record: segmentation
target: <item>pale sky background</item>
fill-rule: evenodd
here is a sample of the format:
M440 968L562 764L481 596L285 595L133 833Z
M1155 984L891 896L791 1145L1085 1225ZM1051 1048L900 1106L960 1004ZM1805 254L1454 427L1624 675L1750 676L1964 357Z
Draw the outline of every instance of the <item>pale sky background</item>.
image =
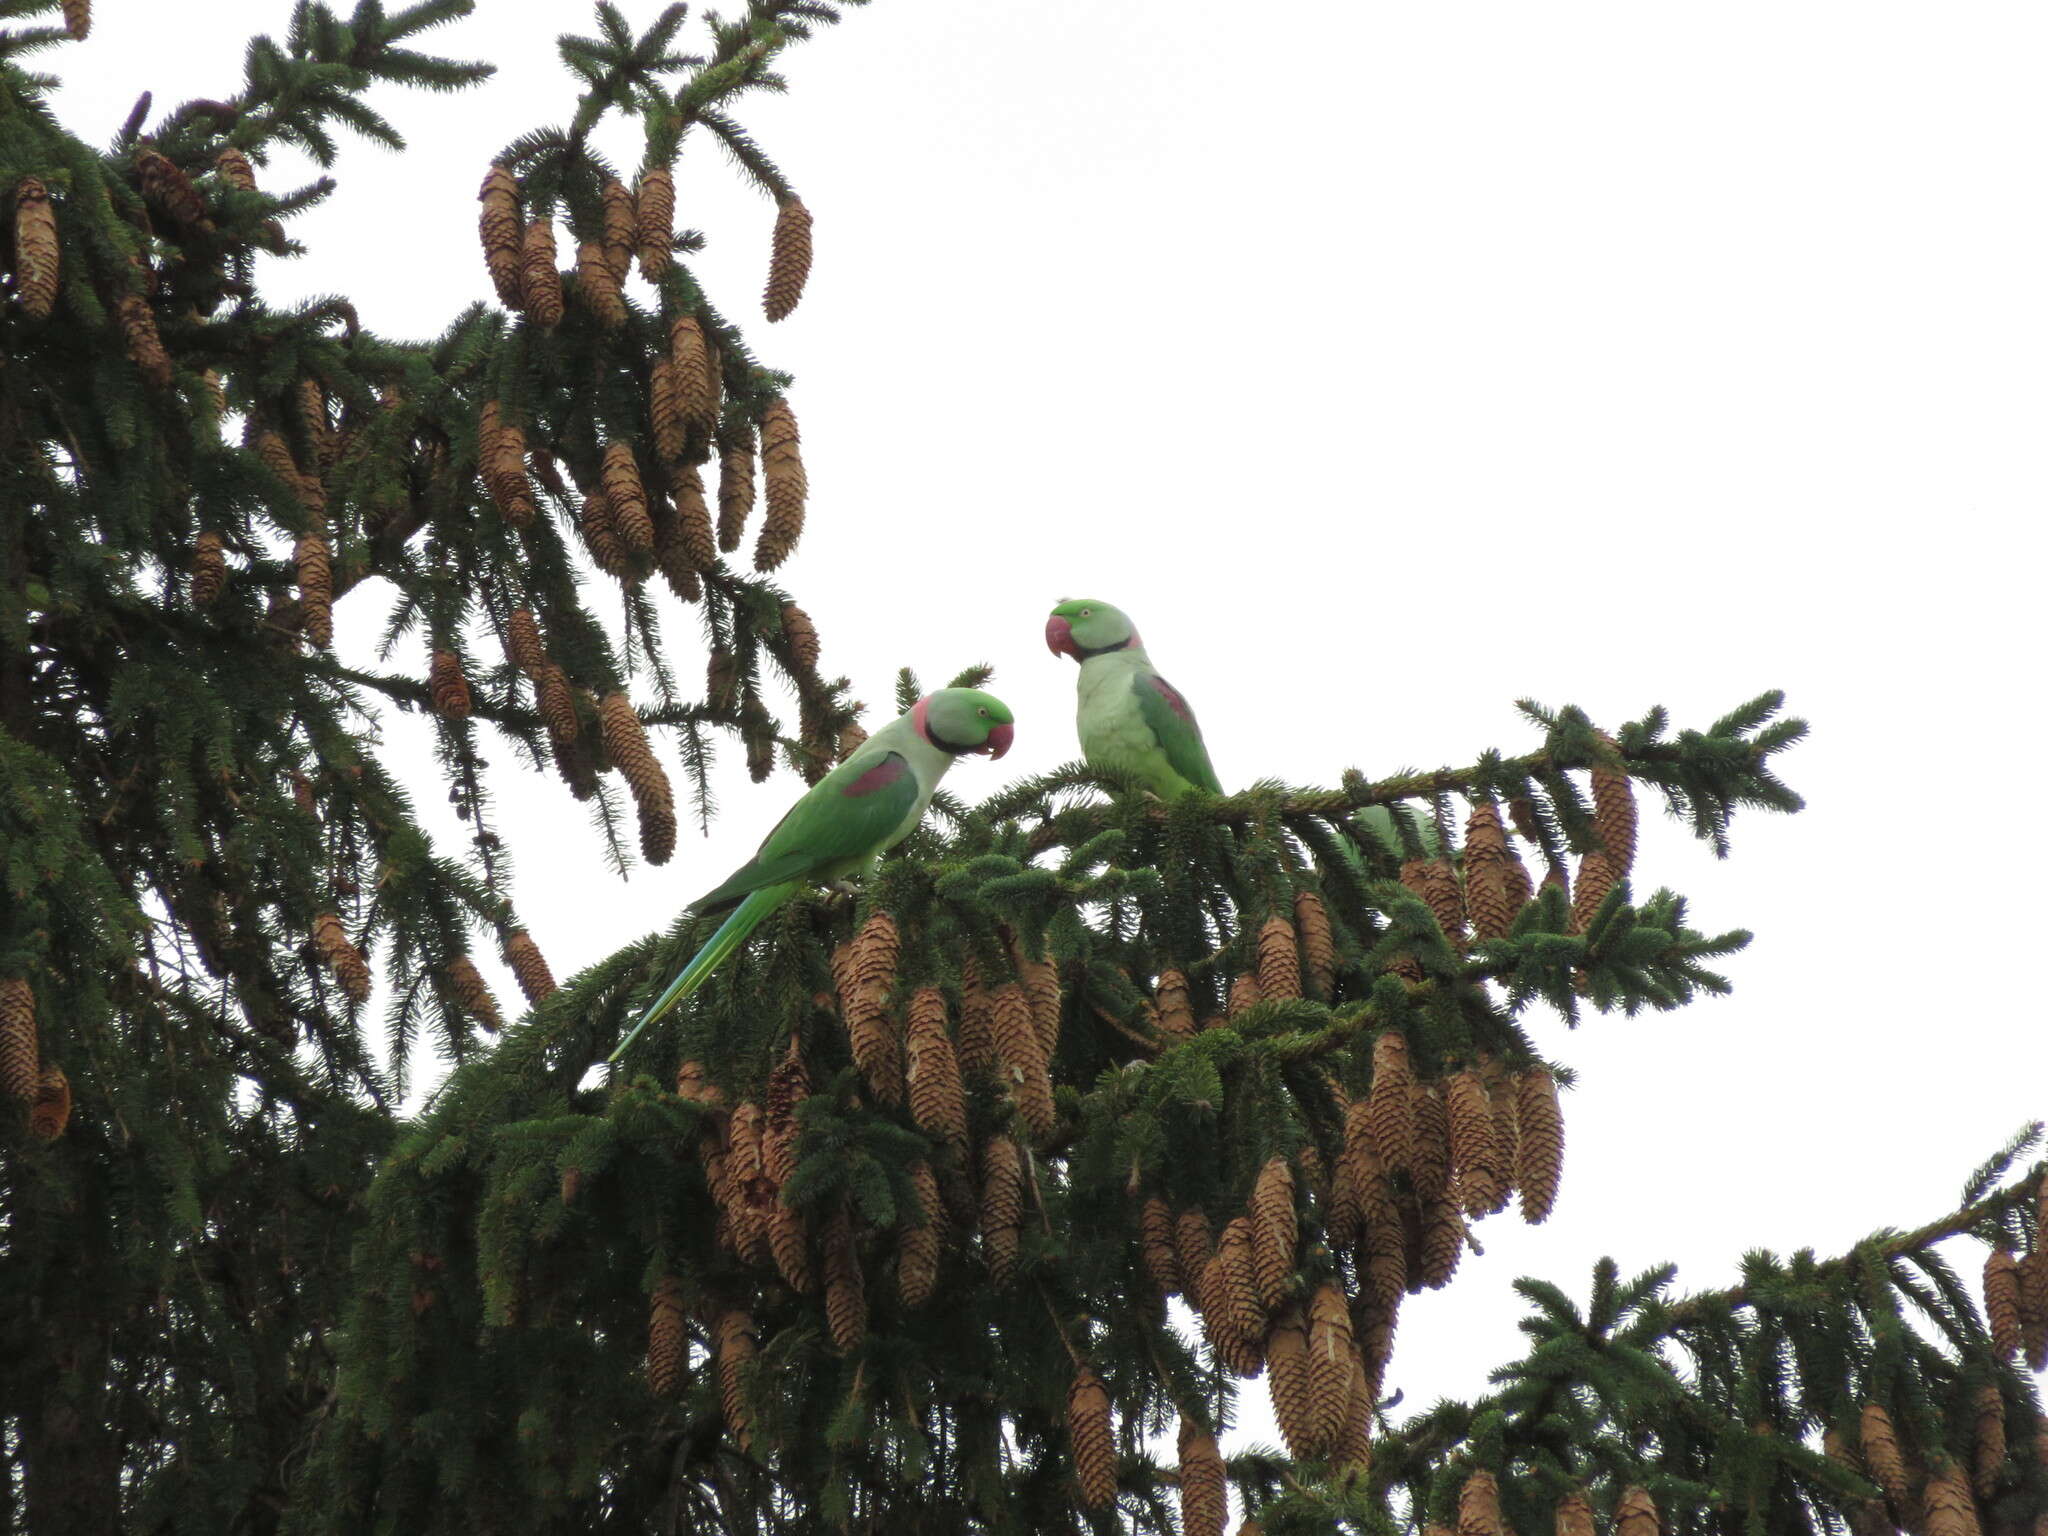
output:
M901 663L933 683L986 659L1020 726L1002 765L969 759L948 782L970 798L1075 756L1072 666L1043 650L1042 615L1061 596L1103 596L1134 613L1155 659L1197 707L1225 786L1434 765L1533 742L1510 701L1574 702L1611 724L1660 702L1691 727L1774 685L1815 730L1782 767L1812 807L1797 817L1739 816L1725 865L1650 808L1637 884L1686 891L1700 928L1751 927L1756 943L1728 966L1738 993L1669 1015L1536 1023L1546 1051L1578 1071L1558 1213L1540 1230L1495 1216L1451 1289L1410 1299L1390 1380L1415 1402L1470 1393L1521 1347L1511 1278L1533 1272L1580 1296L1601 1252L1633 1271L1670 1258L1690 1288L1730 1284L1745 1249L1840 1251L1871 1230L1948 1211L1965 1173L2048 1102L2039 982L2044 897L2039 820L2043 422L2048 419L2048 11L2037 5L1491 3L1286 10L1208 0L881 0L787 58L793 91L741 113L814 210L818 259L801 308L774 328L757 311L772 210L694 137L678 173L679 221L711 235L697 270L771 364L792 369L812 490L809 532L783 576L880 720ZM475 241L476 183L502 144L572 109L553 34L593 30L580 7L488 1L429 45L501 66L492 83L450 98L388 93L404 156L348 142L334 200L293 227L313 255L265 273L271 301L345 288L377 332L423 338L489 289ZM801 786L788 774L753 787L728 751L714 833L620 883L557 779L498 775L520 906L559 977L659 924L741 861ZM145 86L163 108L237 87L244 32L285 27L284 0L212 8L98 0L90 41L45 55L67 123L103 143ZM342 645L366 644L382 609L343 604ZM426 728L413 717L389 736L425 768ZM675 627L679 676L702 676L693 628Z

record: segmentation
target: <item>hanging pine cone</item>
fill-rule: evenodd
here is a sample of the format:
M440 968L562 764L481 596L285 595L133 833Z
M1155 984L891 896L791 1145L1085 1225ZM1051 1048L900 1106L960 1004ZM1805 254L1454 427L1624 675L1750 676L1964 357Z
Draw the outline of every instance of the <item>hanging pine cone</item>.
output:
M1180 1273L1183 1294L1198 1313L1206 1312L1201 1285L1213 1250L1210 1224L1205 1213L1198 1206L1181 1210L1175 1220L1174 1231L1175 1254Z
M630 445L615 439L606 445L602 458L601 484L614 533L628 552L643 559L654 553L654 529L649 515L646 493Z
M1991 1251L1986 1260L1983 1282L1985 1310L1994 1351L2000 1358L2009 1359L2020 1354L2022 1343L2019 1264L2010 1250L1998 1248Z
M459 955L446 966L446 974L464 1013L488 1032L495 1034L502 1028L502 1020L494 998L474 963L467 955Z
M1275 1320L1265 1340L1265 1362L1274 1416L1290 1453L1298 1459L1319 1459L1328 1439L1310 1379L1306 1330L1299 1308L1290 1307Z
M180 225L196 229L208 226L204 202L190 178L173 162L146 142L135 153L135 163L143 195Z
M2023 1353L2029 1368L2038 1371L2048 1368L2048 1245L2037 1235L2035 1249L2019 1261L2020 1313ZM2043 1229L2037 1221L2037 1234Z
M1311 1298L1307 1321L1307 1370L1311 1428L1318 1445L1327 1448L1335 1445L1343 1435L1352 1400L1355 1347L1348 1303L1341 1286L1326 1280Z
M191 571L190 595L195 606L208 607L217 600L225 584L226 570L222 537L218 532L207 530L197 534Z
M1226 999L1226 1017L1234 1018L1261 1003L1263 995L1257 976L1251 972L1237 976L1232 982Z
M1454 1274L1465 1245L1466 1225L1452 1192L1423 1203L1421 1237L1416 1259L1416 1277L1422 1285L1435 1290L1444 1286Z
M537 509L528 473L523 427L505 418L497 400L487 400L480 409L478 420L478 471L492 500L508 524L518 530L532 525Z
M1141 1262L1163 1301L1183 1291L1183 1282L1174 1242L1173 1218L1165 1200L1157 1195L1149 1195L1140 1208L1139 1222Z
M331 553L325 539L317 533L306 533L295 542L293 557L300 602L307 637L314 646L324 649L330 646L333 638ZM467 714L467 701L465 696L463 713Z
M53 1063L42 1068L30 1108L29 1129L31 1136L43 1142L53 1142L63 1135L71 1115L73 1100L69 1079L60 1066Z
M722 1410L728 1432L743 1452L751 1450L753 1423L746 1395L752 1365L757 1353L751 1315L735 1308L722 1313L716 1327L716 1359Z
M62 0L61 11L67 32L74 41L83 41L89 34L91 23L90 0Z
M147 302L136 294L121 294L114 302L114 311L123 333L127 355L137 367L147 383L158 389L168 389L172 382L172 364L159 335L154 316Z
M1380 1395L1386 1369L1390 1361L1398 1321L1400 1298L1406 1292L1397 1285L1391 1298L1382 1300L1378 1294L1362 1299L1355 1321L1365 1379L1365 1391L1376 1402Z
M371 973L362 954L347 937L339 917L331 912L316 915L313 926L313 938L315 946L348 999L357 1006L367 1002L371 989Z
M1203 1326L1220 1363L1237 1374L1248 1377L1259 1373L1268 1315L1259 1298L1252 1258L1255 1236L1251 1218L1240 1216L1227 1223L1214 1252L1203 1269L1200 1284Z
M503 165L493 164L484 178L478 196L480 201L479 234L489 275L502 304L514 310L522 308L521 265L522 230L518 204L518 183Z
M793 311L800 300L812 261L811 216L800 199L790 196L780 202L772 240L771 262L763 299L764 312L770 323L779 321Z
M1249 1208L1253 1228L1252 1271L1260 1302L1267 1309L1277 1308L1285 1298L1288 1276L1293 1272L1298 1233L1293 1172L1285 1157L1274 1156L1265 1163L1255 1181Z
M578 530L595 563L608 574L616 576L626 573L630 567L630 561L615 529L609 499L600 487L585 494L578 521ZM648 536L651 547L652 532L650 527ZM642 516L646 512L642 503Z
M1177 969L1169 968L1160 972L1155 989L1154 999L1159 1031L1171 1041L1192 1038L1198 1030L1191 1003L1189 988L1185 975Z
M318 380L309 376L301 376L294 391L296 408L302 432L314 455L314 461L322 472L332 467L339 449L331 423L326 395Z
M1297 891L1294 902L1295 924L1300 936L1301 954L1315 995L1326 1000L1333 994L1337 965L1334 931L1323 898L1314 890L1305 887Z
M683 313L672 320L670 328L670 359L678 390L683 424L688 435L697 443L708 443L716 430L719 412L719 382L714 369L711 346L697 316Z
M617 178L608 178L602 189L602 234L601 247L606 264L616 283L622 284L629 274L633 251L637 241L637 216L633 194Z
M1928 1536L1980 1536L1981 1526L1968 1482L1957 1463L1943 1456L1931 1469L1923 1494L1922 1509L1924 1528ZM1655 1536L1655 1532L1645 1532L1643 1536Z
M1574 1489L1560 1498L1555 1508L1554 1525L1556 1536L1597 1536L1591 1503L1582 1489Z
M552 330L561 323L564 311L564 294L558 267L552 220L541 216L527 223L521 242L519 278L522 307L529 318L545 330Z
M445 718L458 721L469 718L472 708L471 694L459 658L451 651L436 649L431 656L428 684L433 709Z
M837 760L842 763L848 760L867 739L868 732L855 720L849 719L839 729L836 740ZM853 708L858 709L865 706L855 704Z
M2005 1405L2002 1393L1995 1382L1985 1382L1976 1392L1973 1431L1973 1464L1972 1487L1979 1498L1988 1500L1993 1496L2009 1449L2005 1430Z
M537 945L525 929L514 929L504 940L503 955L529 1005L539 1005L558 988L551 972Z
M1012 1101L1036 1143L1050 1139L1057 1126L1057 1114L1046 1064L1035 1025L1029 997L1020 983L1011 982L998 989L994 995L991 1022L995 1047L1000 1059L1005 1084Z
M599 720L604 749L625 778L636 805L643 857L652 865L664 864L674 853L677 829L672 790L667 776L650 747L636 712L623 692L605 695L599 706Z
M821 652L821 643L815 626L803 609L791 602L784 602L780 614L781 634L798 671L806 673L815 671Z
M507 657L517 669L530 677L535 677L550 665L536 620L531 609L522 606L511 610L506 621Z
M1616 879L1626 877L1632 868L1637 844L1637 812L1629 774L1616 767L1597 762L1590 771L1594 807L1593 820L1604 852ZM1602 733L1601 740L1611 749L1618 750L1612 738Z
M1869 1403L1862 1408L1860 1419L1860 1438L1862 1457L1871 1477L1885 1493L1897 1510L1911 1510L1911 1484L1905 1460L1889 1413L1881 1404Z
M1459 1490L1457 1536L1503 1536L1506 1529L1501 1511L1498 1480L1492 1472L1483 1468L1476 1468L1467 1475Z
M766 1236L772 1260L784 1283L797 1292L807 1294L815 1289L816 1281L809 1257L807 1235L800 1213L786 1205L779 1198L770 1205L766 1214Z
M236 146L228 145L221 148L216 154L215 160L216 172L227 185L239 191L252 192L257 190L253 166L245 153Z
M1086 1364L1078 1365L1068 1393L1067 1418L1072 1458L1084 1508L1103 1509L1114 1503L1117 1487L1117 1461L1109 1396L1099 1377Z
M1185 1415L1181 1416L1177 1442L1180 1526L1182 1536L1223 1536L1227 1517L1227 1487L1226 1468L1212 1434Z
M1043 1059L1049 1064L1056 1055L1062 1018L1062 992L1057 966L1049 961L1027 958L1014 943L1012 951L1020 980L1030 1004L1033 1029Z
M1583 933L1620 877L1608 855L1596 848L1582 856L1572 895L1570 929L1572 933Z
M31 1103L37 1095L40 1075L38 1036L33 993L29 983L23 977L0 978L0 1096L24 1103Z
M54 214L44 182L33 176L26 176L16 185L14 217L14 266L17 296L25 314L38 320L52 313L58 288L60 252Z
M1475 937L1482 939L1500 938L1508 933L1520 904L1511 896L1509 864L1511 856L1497 807L1490 801L1475 802L1467 819L1464 859L1466 900Z
M797 1109L811 1094L810 1076L798 1041L793 1036L783 1058L769 1075L764 1095L765 1125L762 1156L765 1176L778 1188L789 1181L796 1171Z
M1631 1486L1625 1490L1615 1508L1613 1524L1613 1536L1661 1536L1661 1517L1649 1493L1640 1486Z
M796 420L786 400L779 396L770 401L761 418L762 467L766 488L766 512L754 556L755 570L769 572L783 563L796 545L803 528L807 487Z
M648 404L650 421L657 458L664 464L673 465L683 460L687 439L687 430L683 413L681 386L675 364L667 357L658 355L650 362Z
M1300 977L1300 957L1293 925L1283 917L1271 916L1264 921L1259 931L1257 945L1258 966L1257 975L1262 996L1269 1000L1285 1000L1301 996Z
M561 668L550 662L544 662L534 675L538 710L550 733L551 744L558 750L570 746L578 740L580 725L574 692Z
M637 250L642 274L650 281L658 282L670 265L673 234L674 190L671 174L665 166L654 166L642 171L635 201Z
M729 553L737 550L743 537L744 525L754 506L755 494L754 474L755 446L753 427L744 421L730 424L719 433L720 461L718 488L718 543L721 550Z
M946 1028L947 1010L943 993L935 987L919 988L909 1003L907 1037L909 1099L913 1120L929 1135L965 1146L967 1123L964 1089L959 1068Z
M1383 1030L1373 1042L1371 1086L1366 1100L1374 1148L1381 1163L1390 1170L1406 1171L1412 1166L1415 1150L1415 1129L1412 1093L1414 1080L1405 1037L1396 1029Z
M651 1297L648 1342L648 1389L657 1397L671 1397L681 1384L687 1356L684 1301L680 1282L672 1275L664 1275Z
M1401 865L1399 881L1427 905L1447 939L1455 943L1463 935L1465 920L1464 898L1455 870L1446 858L1411 860Z
M1538 1064L1524 1069L1515 1079L1520 1136L1517 1151L1515 1180L1520 1190L1521 1208L1524 1220L1534 1225L1546 1219L1553 1206L1560 1181L1564 1144L1564 1132L1555 1081L1548 1069Z
M695 571L708 572L717 565L717 551L712 522L699 473L694 466L684 466L671 477L682 556Z
M1497 1142L1491 1101L1477 1073L1468 1068L1453 1074L1444 1085L1452 1163L1465 1211L1474 1218L1503 1209L1507 1198L1508 1167Z
M983 1147L979 1210L979 1220L984 1256L993 1283L999 1288L1006 1287L1016 1274L1023 1207L1023 1165L1017 1144L1006 1137L992 1137Z
M905 1306L913 1309L925 1305L935 1290L942 1244L944 1212L937 1181L928 1163L920 1159L910 1166L911 1182L917 1196L918 1210L900 1232L897 1273L898 1290Z
M625 324L628 313L617 278L611 268L601 245L595 242L583 242L578 246L576 272L576 291L579 302L588 308L601 328L608 331L617 330Z

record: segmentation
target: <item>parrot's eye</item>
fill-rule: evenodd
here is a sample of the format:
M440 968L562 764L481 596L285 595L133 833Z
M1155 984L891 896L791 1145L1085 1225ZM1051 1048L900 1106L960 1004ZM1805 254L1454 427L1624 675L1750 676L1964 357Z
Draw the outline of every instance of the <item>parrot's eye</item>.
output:
M989 713L986 707L978 708L977 714L982 718L987 718Z
M1085 619L1092 616L1092 609L1084 607L1079 612L1078 616Z

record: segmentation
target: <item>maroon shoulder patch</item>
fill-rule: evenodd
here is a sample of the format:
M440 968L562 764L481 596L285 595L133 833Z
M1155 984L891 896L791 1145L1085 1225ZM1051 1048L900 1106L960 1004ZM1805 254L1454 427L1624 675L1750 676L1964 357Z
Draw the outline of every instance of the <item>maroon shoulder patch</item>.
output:
M1184 720L1192 723L1193 718L1191 709L1183 697L1174 687L1161 677L1155 674L1149 678L1150 683L1175 713Z
M893 752L851 782L843 791L844 796L851 798L862 797L886 788L909 775L910 769L908 762L902 755Z

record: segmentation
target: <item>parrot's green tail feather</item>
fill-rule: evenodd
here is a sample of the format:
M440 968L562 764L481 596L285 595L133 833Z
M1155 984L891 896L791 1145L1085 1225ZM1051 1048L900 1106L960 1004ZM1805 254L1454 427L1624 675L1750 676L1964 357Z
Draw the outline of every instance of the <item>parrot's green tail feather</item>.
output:
M652 1004L608 1058L608 1065L617 1063L642 1030L665 1015L675 1005L693 993L745 941L752 931L798 889L798 881L768 886L750 893L682 970L661 996Z

